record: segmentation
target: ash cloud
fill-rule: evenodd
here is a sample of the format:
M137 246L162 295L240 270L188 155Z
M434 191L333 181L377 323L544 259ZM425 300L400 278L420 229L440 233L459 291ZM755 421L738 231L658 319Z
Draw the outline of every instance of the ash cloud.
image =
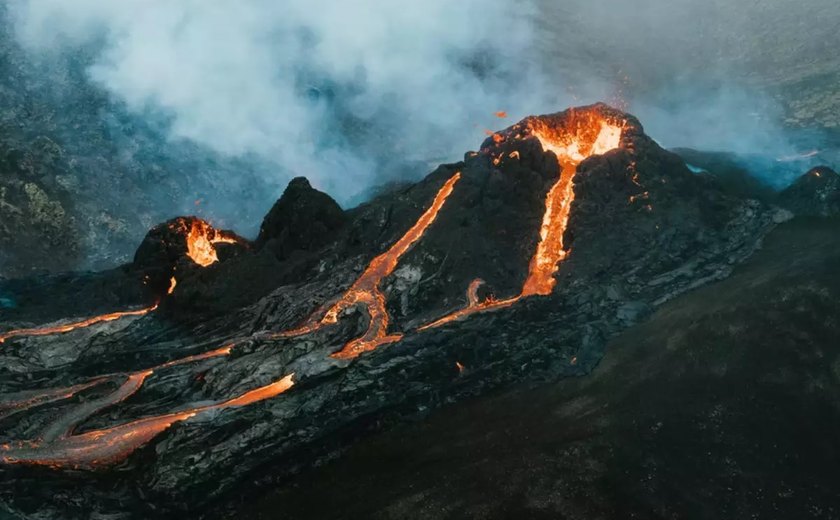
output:
M651 135L665 145L787 156L804 148L782 124L789 111L785 96L796 87L789 78L815 77L840 65L829 49L839 44L837 0L814 0L806 6L795 0L757 0L748 3L717 0L571 0L567 1L427 0L423 2L296 0L280 3L264 0L124 0L16 0L10 5L19 40L34 53L68 52L83 48L95 48L88 78L137 113L154 113L167 117L169 137L189 140L229 156L258 158L275 166L270 174L279 184L295 175L304 175L345 204L358 201L371 187L390 180L418 177L435 163L455 159L481 142L484 130L503 127L522 116L600 100L622 105L640 117ZM508 111L510 120L494 119L497 110Z

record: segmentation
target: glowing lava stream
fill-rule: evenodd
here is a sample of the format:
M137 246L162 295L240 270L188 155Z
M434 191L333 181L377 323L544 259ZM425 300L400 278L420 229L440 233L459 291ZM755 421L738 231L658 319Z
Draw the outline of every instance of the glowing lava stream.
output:
M369 323L367 331L360 337L348 342L343 349L331 356L340 359L352 359L365 352L374 350L380 346L398 341L402 338L403 334L388 334L389 318L385 303L385 297L379 288L380 281L390 275L396 267L401 257L422 237L426 230L434 221L462 175L458 171L441 187L431 205L409 230L389 249L372 260L365 271L344 294L340 299L329 308L320 320L311 321L297 329L276 334L272 337L290 337L306 334L319 329L323 326L337 323L340 314L355 305L364 305L369 315Z
M14 394L0 395L0 418L45 404L72 398L80 392L121 377L126 378L118 389L108 395L83 404L53 422L46 431L57 431L62 429L68 436L75 425L103 409L123 401L138 391L148 377L158 370L213 358L229 355L235 343L232 343L218 349L174 360L149 368L126 374L118 373L98 376L88 381L68 387L24 392ZM41 438L50 437L47 433L42 433Z
M35 336L44 336L64 333L102 323L118 320L126 317L143 316L157 309L158 305L156 302L154 305L144 308L138 310L117 312L101 315L89 318L76 322L60 325L36 328L11 330L0 334L0 345L8 339L16 337Z
M167 429L174 424L191 418L209 411L249 405L279 395L294 386L293 373L277 381L250 391L230 400L158 416L144 418L109 428L86 432L78 435L62 437L51 443L28 442L0 445L0 464L19 464L42 465L59 468L92 468L117 463Z
M551 129L530 128L532 135L540 140L544 150L554 152L561 167L560 176L547 193L539 243L529 265L529 272L519 295L501 300L489 299L483 302L478 302L477 289L484 281L476 280L471 283L467 291L468 306L418 328L422 331L460 320L477 313L508 307L523 298L536 295L551 295L556 283L555 276L560 263L569 254L564 247L563 237L566 230L574 195L574 180L578 164L588 157L605 153L619 146L623 129L602 120L597 122L601 127L591 146L583 141L581 134L592 128L578 128L576 135L554 135Z

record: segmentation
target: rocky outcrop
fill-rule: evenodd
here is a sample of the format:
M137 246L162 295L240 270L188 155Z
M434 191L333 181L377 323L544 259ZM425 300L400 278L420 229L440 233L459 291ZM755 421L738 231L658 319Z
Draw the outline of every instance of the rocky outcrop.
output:
M264 219L255 243L257 248L268 248L280 259L284 259L297 252L310 252L318 250L335 238L335 234L346 222L346 216L340 206L328 195L314 189L306 178L298 177L291 181L281 197L274 205Z

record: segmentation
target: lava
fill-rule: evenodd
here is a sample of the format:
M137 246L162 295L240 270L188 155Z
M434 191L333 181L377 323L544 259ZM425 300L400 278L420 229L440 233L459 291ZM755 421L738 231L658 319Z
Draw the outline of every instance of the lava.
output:
M75 434L77 427L92 416L135 395L157 371L187 363L229 355L235 343L231 343L215 350L178 359L134 372L106 375L72 386L0 397L0 412L11 413L75 396L80 392L108 382L118 387L109 394L82 402L56 417L35 440L17 441L0 446L0 463L42 465L58 468L95 468L119 462L175 424L211 411L245 406L278 396L294 386L294 373L230 399L130 421L110 427ZM527 276L518 295L498 300L491 296L482 300L478 293L484 281L476 278L469 285L466 292L467 306L418 328L424 330L462 319L476 313L507 307L526 297L552 294L556 284L555 276L560 264L569 254L564 238L574 197L574 180L579 163L591 155L602 154L621 145L623 123L609 120L594 112L572 112L567 123L553 126L538 118L526 119L526 133L515 135L517 139L531 136L540 140L543 150L555 153L561 172L547 193L538 242L529 264ZM461 177L457 171L441 186L430 205L412 226L386 251L375 257L350 287L323 312L316 313L299 328L275 334L268 337L288 337L306 334L337 323L344 313L354 307L363 307L368 315L367 331L348 342L332 358L351 359L403 338L402 333L389 333L390 318L380 285L396 268L400 260L423 236L436 219ZM182 231L186 235L188 255L197 264L206 267L218 261L215 245L219 243L236 243L237 239L213 228L205 222L197 219ZM141 310L109 314L59 326L12 331L0 334L0 343L11 337L57 334L128 316L139 316L155 310L155 305ZM506 134L492 133L492 143L499 144L506 140ZM172 276L167 293L172 294L178 281ZM455 365L459 373L465 372L465 366L458 360ZM509 153L510 158L519 159L519 152Z
M110 394L101 398L87 401L72 409L57 419L40 434L40 441L47 443L69 436L78 425L89 417L100 411L117 403L122 402L139 391L146 379L153 374L152 369L130 374L119 388Z
M245 406L280 395L294 386L293 373L277 381L245 393L240 396L223 402L201 406L177 412L140 419L109 428L89 431L78 435L62 437L50 443L29 441L0 445L0 464L17 464L40 465L56 468L91 469L118 463L174 424L210 411Z
M221 243L237 243L236 239L214 228L207 223L198 219L194 219L187 235L187 240L188 256L197 264L203 267L206 267L219 261L215 245Z
M467 306L422 326L418 330L425 330L463 319L476 313L507 307L526 297L538 295L551 295L556 284L555 276L561 262L567 257L568 251L564 244L564 235L567 228L571 207L574 197L574 179L579 163L593 155L600 155L620 146L623 126L606 120L594 113L573 114L569 125L560 127L549 126L537 119L529 122L529 133L540 141L544 151L552 151L556 156L561 170L558 178L547 193L540 233L540 238L535 252L530 261L528 275L519 295L501 300L489 299L479 303L477 296L477 288L483 281L474 279L467 291Z
M21 392L12 394L0 395L0 419L20 411L30 409L41 405L72 398L80 392L120 377L126 377L126 383L108 397L112 404L125 399L120 397L123 391L127 389L124 385L137 383L135 391L139 389L148 377L156 371L171 367L214 358L229 355L234 345L233 342L218 349L173 360L150 368L127 374L111 374L98 376L88 381L68 387ZM87 416L92 415L96 410L87 414Z
M46 465L53 467L88 468L118 462L176 422L182 421L199 413L215 409L242 406L278 395L292 386L291 375L273 383L248 392L234 399L185 411L142 419L110 428L73 435L75 428L94 414L125 400L140 390L146 380L158 370L230 354L234 344L228 344L218 349L170 361L151 368L123 375L124 380L116 390L100 398L84 402L57 418L40 433L37 441L20 441L4 445L0 455L0 463L12 464L16 463ZM6 408L15 411L71 397L84 390L121 376L121 374L98 377L85 383L66 388L42 391L40 395L30 392L18 399L0 403L0 410Z
M176 277L172 276L170 280L170 284L167 290L167 295L169 295L173 294L175 289L177 285L177 281Z
M0 420L21 411L30 409L41 405L71 398L80 392L99 385L109 380L109 377L99 377L86 382L68 387L20 392L13 394L8 394L0 396Z
M297 336L312 332L323 326L337 323L340 315L352 307L358 305L365 307L369 316L368 330L361 336L347 343L342 350L332 355L338 359L350 359L380 346L398 341L402 338L402 334L388 334L389 318L385 303L385 297L379 288L380 282L394 271L401 257L422 237L426 230L436 219L439 212L452 192L461 175L458 171L447 180L437 193L431 205L407 232L385 252L373 259L363 273L345 293L342 297L329 308L320 320L310 322L296 329L276 335L283 337Z
M157 309L158 303L148 307L132 311L124 311L105 314L70 323L52 326L38 328L18 329L0 333L0 344L11 338L18 337L44 336L65 333L103 323L117 320L128 317L135 317L145 315Z

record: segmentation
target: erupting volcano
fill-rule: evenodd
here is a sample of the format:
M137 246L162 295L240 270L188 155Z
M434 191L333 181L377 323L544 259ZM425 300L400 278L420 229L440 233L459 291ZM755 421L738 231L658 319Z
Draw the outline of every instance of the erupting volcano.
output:
M550 295L556 283L554 278L558 265L567 255L563 240L574 196L574 180L577 167L587 157L608 152L620 145L624 123L594 110L572 111L559 123L551 124L537 118L530 118L502 134L491 136L495 145L532 138L538 139L544 151L552 153L559 164L559 175L547 192L537 246L529 264L528 275L519 295L500 300L490 298L480 301L477 292L483 281L477 279L470 283L467 293L468 306L420 327L421 331L462 319L474 313L508 307L525 297ZM27 463L80 468L117 462L173 424L209 410L243 405L277 395L291 387L290 376L229 401L146 418L109 428L72 436L76 424L101 410L123 401L136 393L156 370L229 355L233 344L220 349L170 362L126 375L123 384L91 406L81 407L70 414L74 419L60 418L47 430L63 429L65 433L42 435L41 440L6 445L1 461L8 463ZM405 333L389 332L390 318L381 284L397 267L402 257L423 238L425 232L434 222L457 187L462 172L455 172L440 187L430 205L406 232L386 251L373 259L349 289L322 313L298 328L274 334L270 338L290 338L306 335L338 322L348 309L359 305L366 310L368 318L367 330L363 335L348 342L331 357L348 360L387 344L400 341ZM236 244L236 237L217 230L200 219L175 219L167 228L186 240L186 256L199 266L206 267L219 262L215 247L219 243ZM0 336L0 340L16 336L58 333L128 315L143 315L155 309L156 305L143 310L97 317L63 327L16 331ZM69 398L95 384L89 382L69 388L51 391L51 395ZM47 397L35 397L16 407L22 409L55 400ZM178 283L173 275L166 292L170 296ZM101 376L93 380L97 385L118 376Z
M373 418L431 409L449 400L521 380L583 374L599 361L605 338L639 320L651 307L703 282L724 276L736 261L747 256L773 223L771 209L726 195L722 189L690 172L682 161L647 137L637 119L601 104L529 118L491 136L459 163L443 165L417 184L387 192L358 207L346 211L303 179L294 179L265 220L254 243L193 217L177 218L151 229L130 264L114 271L55 281L47 287L65 294L106 295L117 308L140 308L54 326L29 327L35 317L23 313L17 329L0 333L15 374L0 389L0 419L7 428L0 450L0 463L24 472L27 466L105 470L116 463L159 496L172 496L176 503L202 502L237 485L246 474L272 458L295 455ZM68 335L39 351L40 338L128 316L144 316L125 327ZM189 472L196 453L204 453L203 472Z

